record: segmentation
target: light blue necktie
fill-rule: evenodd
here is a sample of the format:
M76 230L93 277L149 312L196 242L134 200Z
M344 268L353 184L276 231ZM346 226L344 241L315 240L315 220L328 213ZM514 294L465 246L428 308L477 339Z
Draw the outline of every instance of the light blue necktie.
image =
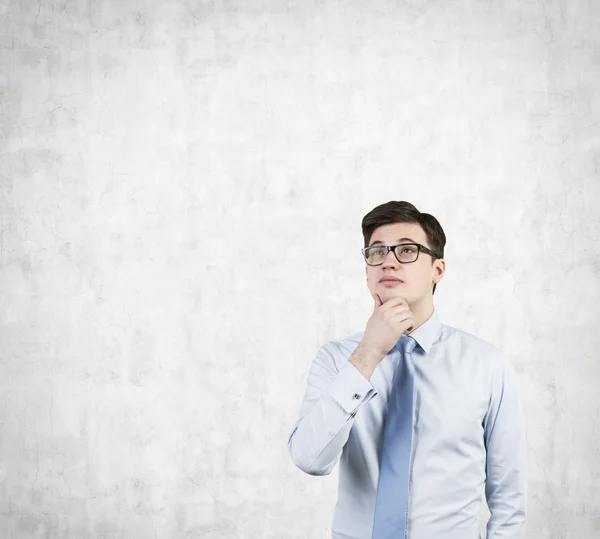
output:
M394 372L385 425L380 470L375 508L372 539L404 539L407 531L409 484L413 426L413 409L414 365L412 352L417 343L413 338L403 334L395 346L400 351L400 358Z

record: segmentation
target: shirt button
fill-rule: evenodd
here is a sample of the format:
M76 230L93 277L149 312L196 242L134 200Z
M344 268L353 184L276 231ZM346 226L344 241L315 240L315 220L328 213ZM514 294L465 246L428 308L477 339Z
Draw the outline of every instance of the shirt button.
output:
M353 396L353 399L360 399L361 396L359 394L355 393Z

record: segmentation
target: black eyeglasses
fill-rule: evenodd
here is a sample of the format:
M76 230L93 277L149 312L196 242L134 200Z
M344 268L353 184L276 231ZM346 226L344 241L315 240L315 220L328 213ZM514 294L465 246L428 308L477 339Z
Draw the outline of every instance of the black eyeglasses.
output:
M428 254L434 258L441 258L435 252L420 244L416 243L403 243L394 246L378 245L361 249L363 255L367 264L373 266L381 265L387 256L389 251L393 251L396 258L400 263L412 263L417 260L420 252Z

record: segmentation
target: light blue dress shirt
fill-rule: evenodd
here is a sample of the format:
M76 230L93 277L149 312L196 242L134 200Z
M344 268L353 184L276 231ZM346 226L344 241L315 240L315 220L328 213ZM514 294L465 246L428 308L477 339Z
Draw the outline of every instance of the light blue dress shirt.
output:
M487 539L525 538L526 492L526 447L524 418L516 373L507 356L493 345L469 333L443 324L435 309L429 319L410 334L418 343L413 352L415 367L414 425L411 464L408 529L408 539L479 539L479 515L483 485L491 516L487 525ZM311 364L299 415L288 437L288 453L298 468L310 475L328 475L340 460L338 496L334 511L332 530L332 539L371 539L386 412L394 370L401 355L393 348L377 366L369 381L347 360L365 335L363 331L321 346Z

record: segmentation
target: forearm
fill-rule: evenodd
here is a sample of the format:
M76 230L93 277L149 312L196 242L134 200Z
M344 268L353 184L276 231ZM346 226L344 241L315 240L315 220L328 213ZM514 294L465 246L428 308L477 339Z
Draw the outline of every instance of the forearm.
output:
M288 447L290 456L295 465L304 472L311 475L328 475L338 461L344 446L347 441L354 419L353 415L347 412L334 401L330 395L324 394L320 400L297 423L288 441Z
M524 437L517 436L512 439L512 453L509 458L502 459L498 464L490 463L489 468L490 476L486 485L486 490L488 497L488 505L491 515L487 525L487 539L525 539L526 513L526 451Z
M505 363L502 375L496 377L497 382L486 424L487 475L486 482L486 498L491 515L487 525L487 539L524 539L526 522L527 472L527 451L524 414L520 397L517 376L511 365Z
M349 362L356 367L356 368L363 376L366 380L370 380L373 373L377 366L384 356L381 355L368 350L365 350L359 345L350 357Z
M328 475L340 457L344 446L348 439L355 415L361 406L376 395L374 388L349 359L322 392L317 389L323 378L316 378L320 366L313 363L309 377L309 384L302 404L300 414L288 439L288 451L293 462L304 472L313 475Z

